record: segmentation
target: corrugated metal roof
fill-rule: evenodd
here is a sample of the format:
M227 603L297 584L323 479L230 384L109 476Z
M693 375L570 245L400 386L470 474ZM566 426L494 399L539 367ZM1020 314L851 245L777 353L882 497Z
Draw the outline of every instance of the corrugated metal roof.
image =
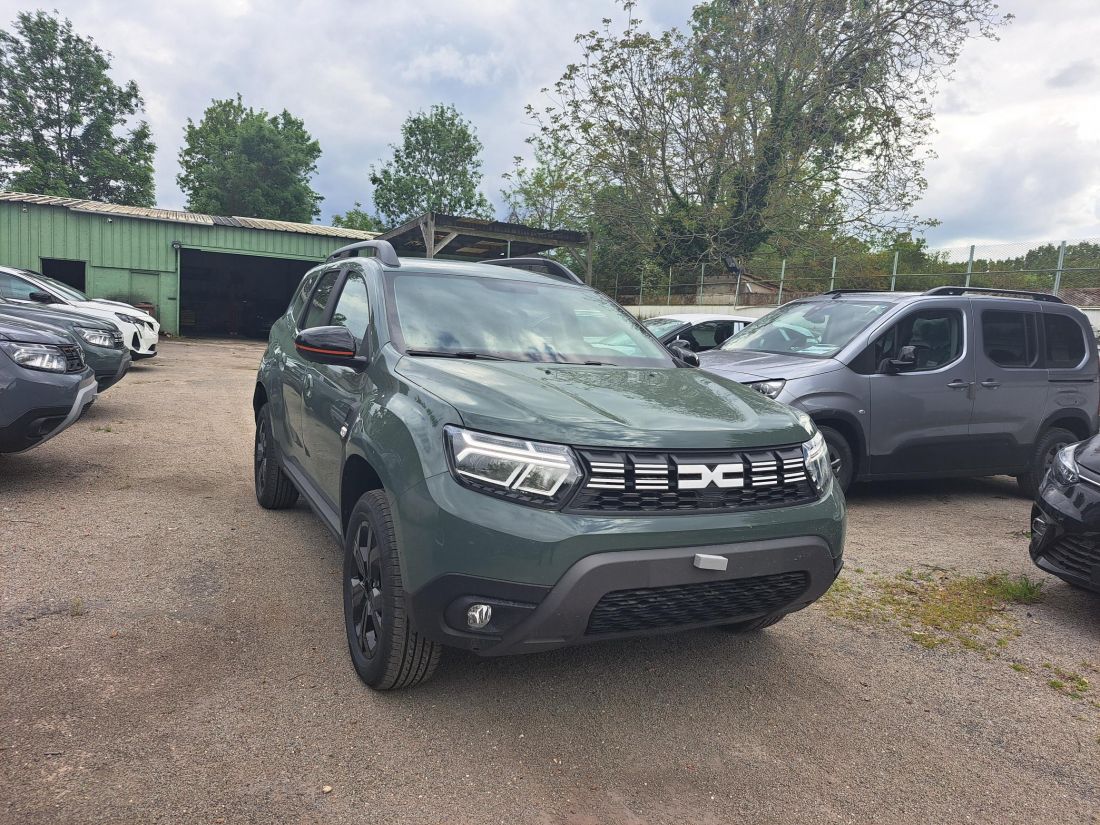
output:
M35 205L63 207L75 212L114 215L133 218L202 225L222 225L242 228L295 233L354 239L372 239L377 233L329 226L252 218L218 216L175 210L127 206L73 198L14 192L0 192L0 201L21 202Z

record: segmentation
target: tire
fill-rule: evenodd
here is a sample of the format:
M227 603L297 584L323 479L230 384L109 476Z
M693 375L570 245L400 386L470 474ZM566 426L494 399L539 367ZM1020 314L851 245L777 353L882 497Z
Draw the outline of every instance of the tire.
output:
M345 556L343 574L343 590L345 625L352 662L360 679L374 690L389 690L413 687L429 679L437 668L443 647L423 637L411 627L408 617L389 500L384 490L373 490L363 495L352 510L345 536Z
M853 479L855 467L855 459L853 450L846 437L838 431L828 426L820 426L819 430L828 446L829 459L838 483L843 492L847 493Z
M762 630L775 624L784 618L788 614L782 613L747 621L720 626L728 632L737 634L753 632Z
M1070 431L1056 427L1047 430L1043 433L1034 445L1028 472L1016 476L1017 483L1021 493L1030 498L1034 498L1038 491L1038 487L1058 450L1064 446L1081 440Z
M254 452L254 469L255 491L258 503L265 509L276 510L292 507L297 501L299 494L297 489L280 467L275 451L275 445L271 423L269 405L265 404L261 409L257 418Z

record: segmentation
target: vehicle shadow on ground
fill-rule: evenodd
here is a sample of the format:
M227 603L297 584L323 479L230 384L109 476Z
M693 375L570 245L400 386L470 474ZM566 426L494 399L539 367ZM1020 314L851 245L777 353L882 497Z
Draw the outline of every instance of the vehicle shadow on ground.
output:
M1013 498L1024 500L1028 498L1021 493L1014 478L1007 476L989 476L989 477L875 481L857 483L852 486L846 497L850 503L873 503L887 500L896 501L908 498L942 498L957 495L985 495L1000 499Z

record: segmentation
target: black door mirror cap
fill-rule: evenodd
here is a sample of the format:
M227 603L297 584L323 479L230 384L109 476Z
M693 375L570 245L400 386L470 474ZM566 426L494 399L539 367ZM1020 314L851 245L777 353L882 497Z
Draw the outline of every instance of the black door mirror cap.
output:
M34 291L28 294L29 301L30 300L37 303L46 304L52 304L57 302L53 295L43 291Z
M368 361L367 354L359 352L365 348L346 327L336 325L310 328L299 332L294 341L295 349L306 359L318 363L349 367L358 371L366 368Z
M676 361L685 366L692 367L700 367L700 361L698 355L686 346L674 341L668 345L667 349Z

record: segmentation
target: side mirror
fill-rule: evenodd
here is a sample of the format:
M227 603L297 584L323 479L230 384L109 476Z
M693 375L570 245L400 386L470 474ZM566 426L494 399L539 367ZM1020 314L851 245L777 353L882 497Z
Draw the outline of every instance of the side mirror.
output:
M697 354L693 351L683 342L677 340L670 343L667 348L673 357L687 366L692 367L700 367L700 360Z
M359 343L349 330L342 326L323 326L301 331L296 337L294 343L296 350L306 359L318 363L349 367L358 370L365 369L368 359L366 354L359 355Z
M28 299L34 302L44 304L51 304L56 302L53 296L46 292L40 291L29 292Z
M888 359L886 363L888 374L896 374L914 369L917 364L916 352L917 347L913 345L908 345L901 348L896 359Z

